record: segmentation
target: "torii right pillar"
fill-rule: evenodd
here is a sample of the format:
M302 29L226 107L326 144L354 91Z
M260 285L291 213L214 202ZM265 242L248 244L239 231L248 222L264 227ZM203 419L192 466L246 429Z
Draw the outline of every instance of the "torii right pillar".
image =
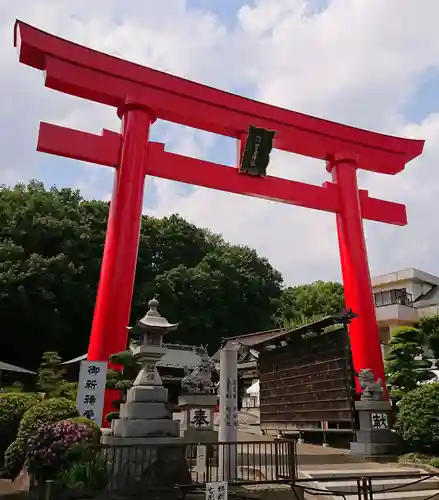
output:
M363 217L361 211L360 195L357 182L357 162L355 156L339 154L334 156L332 160L327 162L327 169L332 175L333 182L337 187L340 208L336 216L342 273L346 307L356 313L358 317L353 319L349 327L349 332L354 366L358 374L361 369L371 369L376 377L382 380L386 400L387 393L379 332L376 315L363 228Z

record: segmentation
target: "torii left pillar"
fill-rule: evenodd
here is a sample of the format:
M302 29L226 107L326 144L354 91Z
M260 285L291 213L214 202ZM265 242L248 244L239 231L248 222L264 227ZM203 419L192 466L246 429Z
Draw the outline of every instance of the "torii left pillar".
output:
M116 170L105 243L96 303L88 352L88 361L107 361L111 355L127 348L127 338L126 331L129 321L138 250L141 221L147 148L150 126L155 120L153 113L138 100L129 98L123 106L118 109L118 114L122 121L122 141L119 166ZM104 425L106 425L105 415L113 411L112 402L118 398L116 391L107 390L105 394L104 409Z

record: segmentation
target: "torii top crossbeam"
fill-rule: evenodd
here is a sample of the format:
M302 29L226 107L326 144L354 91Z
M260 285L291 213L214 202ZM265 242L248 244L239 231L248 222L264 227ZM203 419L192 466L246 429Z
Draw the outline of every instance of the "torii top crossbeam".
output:
M46 33L17 20L14 32L14 43L19 49L20 62L45 72L45 85L52 89L117 108L122 121L121 134L104 130L101 136L44 123L40 126L38 150L57 155L114 167L116 172L99 286L88 355L90 360L107 360L112 353L125 349L136 264L145 174L239 194L264 198L336 214L346 305L359 315L350 324L350 338L355 369L369 368L384 381L384 373L364 238L362 220L367 219L400 225L407 224L405 205L369 197L368 192L357 188L357 168L384 174L397 174L403 170L406 163L422 153L424 141L393 137L343 125L262 103L167 74L92 50ZM156 118L235 138L241 151L250 125L276 131L274 148L323 160L332 175L332 181L319 186L274 177L256 178L238 173L238 169L166 152L163 143L148 143L150 126Z
M275 148L327 161L334 152L342 150L358 156L358 168L386 174L394 174L403 170L406 163L422 153L423 141L398 138L355 128L262 103L180 78L89 49L46 33L18 20L15 27L15 43L19 50L19 62L46 72L46 86L55 90L118 108L124 103L127 95L141 95L144 102L153 109L157 118L238 139L252 125L277 131Z

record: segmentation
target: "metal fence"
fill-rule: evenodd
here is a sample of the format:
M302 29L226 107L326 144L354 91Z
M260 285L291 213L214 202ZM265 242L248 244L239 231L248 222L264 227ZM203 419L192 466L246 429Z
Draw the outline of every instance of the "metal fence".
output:
M182 486L195 486L214 481L227 481L235 483L265 483L294 480L297 472L296 445L293 440L277 440L275 441L257 441L226 443L213 442L205 443L183 443L168 444L157 442L157 444L117 446L102 446L102 452L109 466L110 489L134 481L149 479L156 484L167 475Z
M294 484L301 487L307 494L313 495L317 498L351 499L356 498L359 500L373 500L387 493L418 492L422 490L423 496L415 496L427 500L439 500L439 493L436 493L439 488L439 475L430 473L424 473L420 471L419 473L408 473L403 475L387 474L382 474L378 476L366 475L355 477L351 475L341 476L342 475L313 478L297 479ZM331 483L339 483L338 487L331 488ZM326 487L320 487L320 484L326 484ZM392 481L397 484L392 486ZM319 483L317 487L315 483Z
M292 484L297 477L296 444L294 440L281 439L274 441L256 441L225 443L217 442L195 443L164 443L157 439L155 443L144 445L99 445L99 459L106 464L106 486L98 498L146 498L146 492L155 492L173 489L184 491L202 489L207 482L226 481L230 484L240 485L251 484L278 483Z

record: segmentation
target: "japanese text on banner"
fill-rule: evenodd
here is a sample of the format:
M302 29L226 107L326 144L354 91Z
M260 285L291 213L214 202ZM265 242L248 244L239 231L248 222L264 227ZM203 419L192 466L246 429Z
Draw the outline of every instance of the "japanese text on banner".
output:
M81 363L78 386L77 403L78 412L83 416L101 425L107 372L107 362L98 362L82 361Z

